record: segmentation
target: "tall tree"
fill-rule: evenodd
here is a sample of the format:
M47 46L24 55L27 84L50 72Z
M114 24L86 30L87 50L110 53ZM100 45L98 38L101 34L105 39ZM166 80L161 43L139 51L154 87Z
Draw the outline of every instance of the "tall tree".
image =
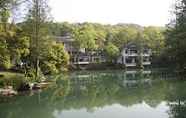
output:
M119 51L118 47L113 44L109 42L105 47L105 51L107 55L108 61L112 63L112 62L116 63L117 58L119 55Z
M31 28L30 30L29 28L28 34L31 34L30 37L31 38L30 43L31 47L30 52L31 60L30 58L31 64L35 69L35 78L38 79L39 73L40 55L41 48L43 44L47 38L46 39L47 33L47 31L46 24L49 19L49 12L48 1L46 0L31 0L30 3L32 3L27 16L28 16L26 22L31 26L26 26Z
M75 27L73 32L73 36L75 39L77 43L76 43L79 47L80 48L84 48L90 50L92 50L97 49L96 38L96 33L93 27L90 25L86 23L85 24L81 24L77 27Z
M12 5L12 0L0 0L0 22L1 22L3 26L3 30L6 31L7 31L7 26L8 20L10 16L10 8Z
M9 23L10 17L13 13L12 14L12 9L18 5L16 4L14 4L20 0L0 0L0 64L1 68L9 69L13 66L17 65L20 61L22 56L23 56L27 55L29 51L28 50L29 46L28 39L20 34L22 34L21 28L20 30L15 24Z
M186 0L177 0L177 2L175 8L175 14L176 18L169 26L167 34L167 42L166 44L168 49L170 50L172 58L176 60L178 69L181 70L186 70L186 63L185 59L186 55L186 23Z

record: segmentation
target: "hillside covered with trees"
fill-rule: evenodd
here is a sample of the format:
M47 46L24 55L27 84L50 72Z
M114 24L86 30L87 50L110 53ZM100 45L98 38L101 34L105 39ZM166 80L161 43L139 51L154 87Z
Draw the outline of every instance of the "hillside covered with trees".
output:
M57 73L62 71L67 70L70 58L67 52L66 52L62 43L58 43L54 37L57 36L64 36L68 34L75 39L75 45L80 48L85 48L90 51L98 50L102 50L107 56L109 61L115 59L119 56L122 49L125 44L132 42L144 46L148 46L152 51L152 62L153 66L158 67L164 66L165 67L169 67L170 65L184 71L185 65L185 22L185 0L179 1L183 4L178 4L176 8L176 20L167 27L157 27L153 26L145 27L139 25L133 24L122 24L110 25L95 23L91 23L87 22L83 23L72 23L64 22L60 23L51 21L50 9L46 0L1 0L0 3L0 70L11 70L20 72L25 73L25 76L29 76L37 78L39 73L48 74ZM19 13L24 14L19 17ZM15 21L20 18L19 22ZM25 9L21 9L24 5Z
M72 23L64 22L62 23L49 23L49 25L52 35L57 36L62 36L69 35L69 34L76 40L75 45L80 48L85 48L88 50L104 50L104 51L111 60L117 58L120 54L121 51L125 45L131 42L145 46L148 46L151 50L152 48L153 57L154 61L157 61L154 63L160 63L161 58L164 56L165 48L165 38L164 34L167 28L163 27L157 27L153 26L145 27L135 24L123 24L109 25L105 25L97 23L87 23L89 22L81 23Z

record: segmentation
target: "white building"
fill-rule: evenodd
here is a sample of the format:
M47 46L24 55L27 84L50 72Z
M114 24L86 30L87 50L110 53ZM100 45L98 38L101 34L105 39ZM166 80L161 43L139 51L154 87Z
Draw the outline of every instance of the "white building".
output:
M136 44L132 43L130 43L125 46L124 47L121 52L121 56L118 58L117 63L125 65L127 67L135 67L141 62L143 66L147 66L151 65L151 60L150 62L151 58L150 60L151 56L151 49L150 49L147 47L142 47L144 48L140 51ZM142 61L139 60L141 57Z
M93 63L101 63L106 61L105 57L102 52L103 51L92 51L90 52L85 50L87 49L83 48L79 49L80 48L75 45L75 39L74 39L69 35L65 35L67 36L61 36L55 37L57 41L57 42L62 43L63 43L65 50L69 53L70 57L70 62L71 64L80 65L87 65Z

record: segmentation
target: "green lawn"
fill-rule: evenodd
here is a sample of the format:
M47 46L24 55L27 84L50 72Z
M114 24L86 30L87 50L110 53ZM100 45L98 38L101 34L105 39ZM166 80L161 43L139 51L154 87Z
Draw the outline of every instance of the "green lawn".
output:
M10 72L0 72L0 79L9 78L13 78L19 76L19 77L23 77L23 74ZM1 76L2 76L2 77L1 78Z
M13 86L14 89L17 89L20 85L22 83L26 81L26 80L23 74L10 72L0 72L0 88L2 88L6 86Z

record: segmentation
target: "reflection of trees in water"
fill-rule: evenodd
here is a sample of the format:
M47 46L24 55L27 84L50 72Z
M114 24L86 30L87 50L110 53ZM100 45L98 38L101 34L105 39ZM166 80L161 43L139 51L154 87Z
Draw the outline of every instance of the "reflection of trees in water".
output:
M9 117L10 118L21 118L21 113L23 116L27 116L27 118L52 118L54 114L52 114L54 110L63 111L61 110L78 109L85 108L91 112L96 108L105 107L103 106L115 104L120 104L124 106L130 106L144 102L146 102L149 106L154 107L158 106L162 101L167 101L175 100L171 97L178 94L177 89L176 89L178 85L184 83L175 83L174 80L166 81L163 79L158 79L166 76L164 76L155 74L150 72L146 73L140 72L129 72L127 73L122 71L118 71L108 72L104 71L102 72L85 72L74 73L69 77L58 79L55 85L52 86L46 90L40 93L40 102L38 102L38 94L34 94L33 96L23 96L25 97L20 96L13 98L10 103L4 103L0 104L1 113L0 111L0 117L5 118ZM125 74L133 74L132 78L128 78ZM168 113L173 114L173 112L171 111ZM177 86L173 85L177 84ZM173 108L172 106L169 107ZM177 100L177 98L174 99Z
M186 118L186 82L184 81L179 81L181 82L174 83L173 87L171 89L167 95L167 98L169 102L168 101L169 108L170 106L170 110L169 112L170 118Z

